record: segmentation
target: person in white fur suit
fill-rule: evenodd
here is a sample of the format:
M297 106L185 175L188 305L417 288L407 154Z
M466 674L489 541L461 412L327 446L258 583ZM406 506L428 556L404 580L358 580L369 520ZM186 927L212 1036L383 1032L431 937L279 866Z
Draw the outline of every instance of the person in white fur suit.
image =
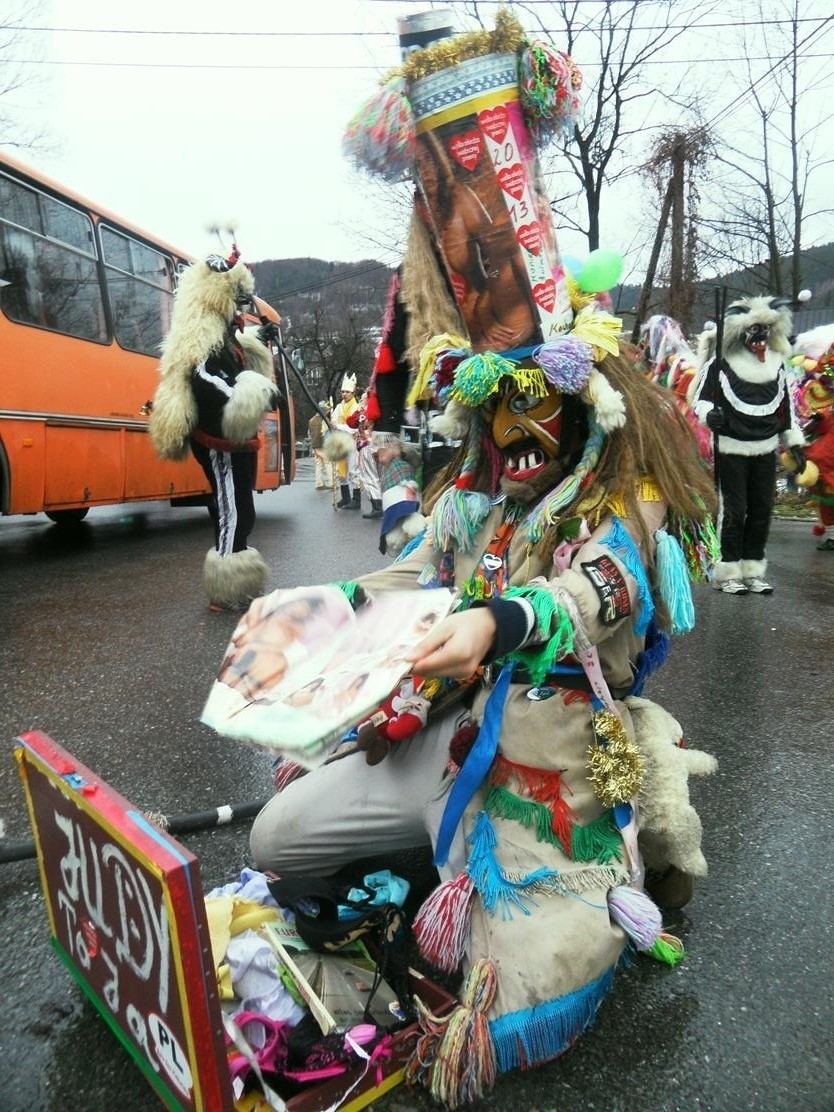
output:
M212 609L244 609L252 599L264 593L269 571L259 552L247 545L255 520L253 493L259 444L258 431L264 412L274 409L279 399L270 352L264 344L243 332L243 309L253 301L254 279L235 248L227 259L214 254L188 268L179 281L170 330L163 345L160 376L149 424L150 437L160 459L183 460L190 450L205 472L214 494L210 505L216 542L205 558L204 587Z
M787 299L754 296L733 301L726 309L723 330L723 349L716 360L716 328L705 330L699 341L700 368L692 386L691 403L698 420L716 435L715 465L719 492L718 526L722 559L714 566L713 586L726 594L771 593L774 589L765 577L767 565L765 553L775 495L777 449L780 444L789 451L799 472L804 469L803 438L792 405L784 362L791 353L790 337L792 318Z

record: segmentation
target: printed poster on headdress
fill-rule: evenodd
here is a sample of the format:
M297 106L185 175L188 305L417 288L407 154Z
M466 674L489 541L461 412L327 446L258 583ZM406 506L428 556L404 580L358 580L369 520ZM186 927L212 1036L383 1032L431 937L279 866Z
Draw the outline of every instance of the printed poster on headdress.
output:
M220 734L267 748L311 769L324 762L352 728L369 717L391 694L411 667L403 655L450 613L457 595L446 588L385 592L367 600L355 611L342 590L332 585L278 590L254 600L233 633L200 719Z
M417 123L416 175L436 241L475 351L511 349L542 342L565 330L572 317L568 285L537 160L520 105L514 56L485 55L416 81L411 91Z

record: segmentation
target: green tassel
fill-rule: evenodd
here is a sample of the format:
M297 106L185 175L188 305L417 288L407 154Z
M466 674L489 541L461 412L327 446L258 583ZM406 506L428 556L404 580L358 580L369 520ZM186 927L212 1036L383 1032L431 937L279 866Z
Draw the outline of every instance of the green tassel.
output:
M535 587L511 587L503 594L503 599L522 598L531 604L536 616L537 634L546 639L544 643L530 649L520 649L505 658L509 661L518 661L529 673L531 685L542 684L552 666L573 651L574 642L573 627L567 611L555 601L548 590Z
M605 865L613 860L622 861L622 838L613 820L612 814L609 810L587 826L574 825L572 829L572 839L570 857L575 861L590 862L594 861Z
M660 934L650 949L642 952L656 960L675 968L687 955L682 942L674 936L666 934Z

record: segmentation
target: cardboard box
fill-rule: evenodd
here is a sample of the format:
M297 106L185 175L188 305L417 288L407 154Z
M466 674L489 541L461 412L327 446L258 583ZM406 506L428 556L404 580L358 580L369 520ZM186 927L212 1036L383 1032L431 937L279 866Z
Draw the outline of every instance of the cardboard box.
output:
M140 811L45 734L35 731L21 734L14 749L24 788L35 840L53 947L167 1108L180 1112L227 1112L268 1108L264 1102L235 1102L228 1071L222 1020L197 859L182 845L147 820ZM362 1062L338 1077L285 1098L286 1112L323 1112L338 1103L343 1112L355 1112L400 1083L418 1032L415 1024L395 1033L388 1058L366 1071ZM435 1014L443 1014L456 1004L454 998L429 980L413 972L412 988Z

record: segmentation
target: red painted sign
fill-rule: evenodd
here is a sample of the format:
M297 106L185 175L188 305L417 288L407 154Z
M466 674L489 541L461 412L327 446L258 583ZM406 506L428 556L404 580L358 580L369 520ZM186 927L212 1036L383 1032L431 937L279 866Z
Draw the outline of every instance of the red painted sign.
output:
M24 782L54 947L75 978L143 1072L159 1097L170 1109L227 1112L233 1108L215 977L197 860L185 848L148 821L137 809L41 732L21 735L14 753Z

